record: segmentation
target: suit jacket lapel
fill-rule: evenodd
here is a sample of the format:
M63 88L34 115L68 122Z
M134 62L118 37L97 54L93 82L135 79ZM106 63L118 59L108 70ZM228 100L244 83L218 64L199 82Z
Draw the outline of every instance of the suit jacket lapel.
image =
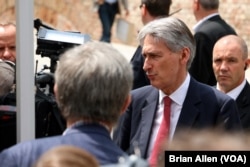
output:
M249 99L250 93L250 86L248 82L247 81L243 89L239 95L236 100L237 105L239 109L240 118L241 117L242 117L247 113L241 112L244 107L250 104L250 97Z
M191 77L190 83L185 100L184 101L183 105L178 122L176 128L175 133L179 130L181 130L184 126L186 130L187 129L190 129L194 124L196 119L200 112L197 105L201 102L201 100L199 94L199 90L197 90L197 86L198 88L199 86L196 81L192 78Z
M157 89L153 89L152 93L150 95L145 101L145 106L146 107L142 108L141 122L141 132L139 142L139 147L141 151L141 155L142 157L146 157L149 143L151 135L152 128L154 121L155 114L157 109L158 99L159 94Z

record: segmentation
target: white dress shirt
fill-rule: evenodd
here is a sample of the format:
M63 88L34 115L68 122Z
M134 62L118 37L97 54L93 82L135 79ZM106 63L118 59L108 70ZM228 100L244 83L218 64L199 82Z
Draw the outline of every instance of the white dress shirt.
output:
M246 83L246 79L244 80L243 80L241 84L235 88L228 92L226 94L235 100L236 100L239 95L243 89ZM218 84L217 82L217 89L220 90Z
M179 88L168 97L170 97L172 101L171 100L170 126L169 139L172 140L176 127L181 111L183 105L188 89L190 82L190 76L191 75L187 74L186 78ZM150 140L148 152L147 153L149 158L152 151L160 125L163 117L163 112L164 108L163 99L166 95L160 90L159 91L159 101L157 109L155 118L151 135Z

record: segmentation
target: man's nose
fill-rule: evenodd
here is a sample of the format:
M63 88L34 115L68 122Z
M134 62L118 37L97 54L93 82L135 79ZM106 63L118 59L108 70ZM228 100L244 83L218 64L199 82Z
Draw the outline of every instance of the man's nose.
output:
M149 69L149 63L147 58L144 59L143 70L146 71Z
M225 63L224 60L221 64L220 69L223 70L227 70L228 69L228 65L226 61Z
M2 55L3 59L7 59L11 57L12 54L10 49L9 48L5 48Z

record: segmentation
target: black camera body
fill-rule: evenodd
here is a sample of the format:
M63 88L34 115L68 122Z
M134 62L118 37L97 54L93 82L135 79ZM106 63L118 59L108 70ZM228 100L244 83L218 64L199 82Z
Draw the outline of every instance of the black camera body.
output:
M46 57L50 58L51 62L50 68L50 72L54 73L55 69L56 62L59 60L59 56L68 49L78 45L81 45L91 40L90 36L86 34L82 34L78 32L68 32L45 28L48 27L39 26L37 30L38 30L37 37L37 45L36 54L41 55L41 57Z
M37 55L41 55L41 57L48 57L50 60L50 67L46 66L39 72L36 72L35 80L37 85L41 88L43 88L47 85L49 85L50 92L53 92L54 78L53 72L54 73L56 68L57 62L59 59L59 57L62 53L71 48L78 45L81 45L91 40L90 36L87 34L82 34L78 32L73 32L59 31L52 28L48 26L43 24L40 19L36 19L35 21L34 19L34 26L37 30L37 44L36 53ZM49 69L49 73L43 71L47 69Z

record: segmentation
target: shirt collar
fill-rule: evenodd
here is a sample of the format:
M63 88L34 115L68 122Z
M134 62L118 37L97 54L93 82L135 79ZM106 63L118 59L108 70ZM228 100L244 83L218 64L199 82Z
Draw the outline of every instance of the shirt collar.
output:
M169 96L171 99L173 101L179 105L182 105L184 102L188 89L190 82L190 77L189 73L188 73L184 81L178 89L176 90L171 94ZM168 95L164 94L160 89L159 91L159 101L162 105L163 103L163 98Z
M81 126L92 124L97 124L104 127L106 130L110 131L112 130L108 127L110 126L108 126L103 123L99 123L101 122L97 123L86 121L81 120L79 121L78 121L73 124L69 127L67 127L63 133L63 135L66 135L70 130L71 129L77 128Z
M219 15L219 13L215 13L211 14L205 17L198 22L197 21L197 25L196 23L195 26L193 28L194 32L197 32L197 30L202 24L203 23L209 19L215 16Z
M228 92L226 94L235 100L236 100L240 93L243 89L246 83L246 79L244 80L243 80L241 84L235 88ZM217 82L217 88L219 91L219 87Z

